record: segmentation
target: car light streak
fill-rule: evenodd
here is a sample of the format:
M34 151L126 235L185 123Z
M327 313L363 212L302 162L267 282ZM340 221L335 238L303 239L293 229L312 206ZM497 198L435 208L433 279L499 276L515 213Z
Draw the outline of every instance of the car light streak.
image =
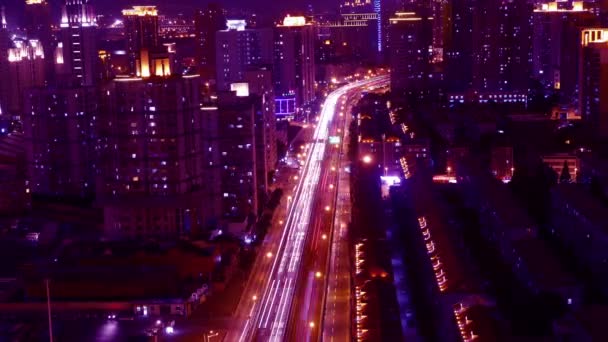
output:
M269 258L274 258L267 282L263 292L255 303L250 316L247 320L241 333L239 341L246 341L253 340L257 329L268 329L269 335L262 338L272 341L281 341L285 333L292 305L302 259L306 238L311 229L310 224L314 200L319 187L324 162L330 124L337 112L338 102L342 96L354 90L362 90L369 85L384 84L388 81L388 76L381 76L366 80L355 82L338 89L328 95L326 99L314 131L312 142L307 145L305 159L292 200L289 202L287 219L278 246Z

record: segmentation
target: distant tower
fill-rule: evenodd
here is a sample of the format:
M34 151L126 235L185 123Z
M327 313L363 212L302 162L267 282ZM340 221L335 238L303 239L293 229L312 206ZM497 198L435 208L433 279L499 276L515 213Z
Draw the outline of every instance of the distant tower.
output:
M29 39L35 39L41 42L45 56L49 57L53 55L55 45L53 37L51 13L50 6L46 0L26 0L25 3L24 24L24 28ZM51 81L54 77L54 64L52 58L47 58L45 62L45 74L46 82Z
M95 68L97 61L96 36L97 32L97 23L93 8L89 0L66 0L62 10L61 27L61 42L60 47L63 53L63 58L56 58L56 64L62 64L60 69L69 82L78 85L94 85L96 78L96 73Z
M214 79L216 71L216 54L215 50L216 42L216 32L226 28L226 21L224 11L218 4L210 4L206 9L198 11L195 15L195 29L196 57L199 71L203 79Z
M278 97L295 96L297 108L310 103L315 97L315 58L314 54L315 40L315 28L314 23L306 22L305 17L292 17L286 16L282 24L275 27L274 40L274 63L275 93Z
M135 73L135 61L142 49L154 50L158 48L159 44L159 29L158 12L155 6L134 6L130 9L126 9L122 11L124 22L124 30L126 38L127 51L129 56L130 61L131 71Z

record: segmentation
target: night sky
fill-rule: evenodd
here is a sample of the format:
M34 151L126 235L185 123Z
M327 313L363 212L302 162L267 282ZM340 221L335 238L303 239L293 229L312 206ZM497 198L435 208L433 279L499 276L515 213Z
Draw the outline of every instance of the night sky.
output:
M338 4L338 0L218 0L217 2L221 4L227 9L244 8L249 8L256 11L260 15L264 14L273 16L280 15L289 11L304 11L310 3L317 11L337 8ZM159 0L155 1L151 0L145 0L141 1L133 0L93 0L93 3L98 13L103 14L107 13L112 14L118 14L121 9L133 5L141 5L152 4L157 5L162 13L192 13L194 9L202 8L212 1L198 0ZM0 4L6 6L9 25L13 26L15 21L20 20L20 14L26 0L0 0ZM63 0L48 0L56 12L59 8Z

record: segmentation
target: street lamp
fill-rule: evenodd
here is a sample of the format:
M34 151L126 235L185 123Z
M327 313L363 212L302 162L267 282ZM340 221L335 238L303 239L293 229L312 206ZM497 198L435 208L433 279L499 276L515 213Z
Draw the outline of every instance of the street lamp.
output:
M370 164L372 161L372 157L368 155L367 155L363 157L362 160L365 164Z

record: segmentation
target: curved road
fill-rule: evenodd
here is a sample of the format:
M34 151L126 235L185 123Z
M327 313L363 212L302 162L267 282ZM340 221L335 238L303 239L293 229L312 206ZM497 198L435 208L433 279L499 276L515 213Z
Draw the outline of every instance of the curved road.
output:
M328 148L327 139L337 126L331 124L338 109L339 101L344 95L350 97L360 93L369 87L385 86L388 82L388 76L379 76L370 79L353 82L338 89L328 95L326 99L311 140L306 150L306 161L299 175L298 184L294 190L292 197L287 204L287 214L283 229L270 232L259 250L249 279L235 313L235 326L226 337L225 341L282 341L287 339L287 330L290 319L300 315L297 311L293 313L294 294L303 290L318 312L322 306L322 289L309 279L311 274L303 268L308 245L306 241L317 240L320 225L310 223L315 221L313 215L329 215L324 209L319 212L318 191L327 191L321 188L320 183L326 183L327 174L336 170L327 161L339 153L340 149ZM306 334L305 340L316 340L320 337L316 334ZM324 265L319 269L326 270L326 258L322 258ZM330 243L328 243L323 255L328 255ZM332 200L329 210L334 214ZM344 315L350 319L350 314L345 311ZM323 218L331 223L334 219ZM320 317L320 311L315 316Z

